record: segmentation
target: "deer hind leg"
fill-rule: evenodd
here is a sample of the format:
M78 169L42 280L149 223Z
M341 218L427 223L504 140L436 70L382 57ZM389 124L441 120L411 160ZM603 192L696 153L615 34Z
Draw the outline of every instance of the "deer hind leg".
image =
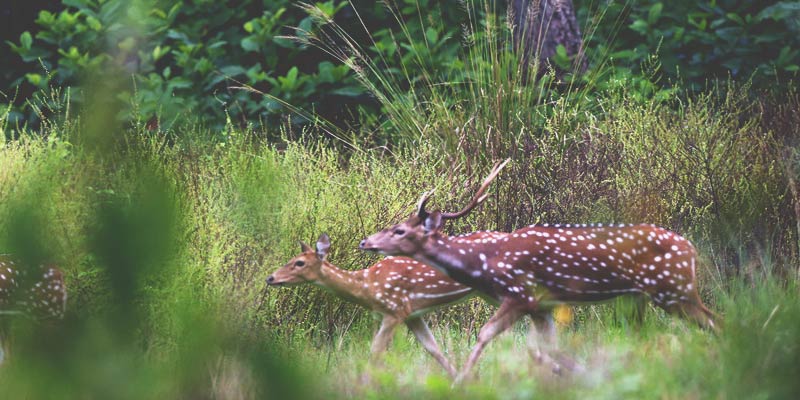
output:
M397 318L386 315L384 315L380 328L374 337L371 345L370 366L360 377L360 381L362 385L369 385L372 381L370 372L373 368L382 366L382 359L383 353L387 350L397 326L401 321Z
M380 328L373 339L371 347L371 356L374 360L378 360L387 349L391 341L395 329L400 322L397 318L386 315L384 317Z
M456 376L456 371L447 358L442 354L436 341L425 322L420 318L413 318L406 321L406 324L410 330L414 333L417 339L425 348L442 366L447 372L452 379Z
M478 340L462 370L455 380L454 384L463 381L468 375L485 347L492 339L512 326L524 313L522 307L510 299L506 299L501 305L498 310L491 318L481 329L478 336Z
M527 339L527 346L532 357L538 361L544 361L546 351L551 349L555 340L555 326L552 315L548 313L545 315L531 315L532 322L530 326L529 333Z
M647 309L647 301L648 297L644 294L640 293L635 293L629 295L617 297L614 301L615 303L613 308L614 324L626 328L634 327L638 331L644 324L645 313Z
M557 348L557 335L551 311L541 314L531 314L532 321L527 339L527 346L531 357L539 363L544 364L552 364L554 373L560 373L561 367L549 354Z
M538 363L550 365L553 373L560 374L564 371L581 371L583 367L571 357L561 352L559 348L558 337L555 322L554 324L552 313L547 313L531 315L533 322L531 325L528 337L528 348L531 355ZM537 340L539 338L544 340Z

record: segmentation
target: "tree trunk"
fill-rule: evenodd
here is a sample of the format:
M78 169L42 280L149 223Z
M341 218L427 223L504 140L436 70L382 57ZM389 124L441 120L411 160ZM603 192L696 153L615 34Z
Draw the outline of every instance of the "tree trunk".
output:
M513 37L515 50L520 53L523 64L523 75L527 79L530 68L536 68L535 72L537 76L546 71L551 67L555 70L556 76L561 77L567 71L559 67L550 61L556 53L557 45L564 45L566 53L572 60L572 71L583 73L587 67L587 63L583 53L582 40L579 24L576 19L572 0L511 0L509 6L509 18L513 23Z

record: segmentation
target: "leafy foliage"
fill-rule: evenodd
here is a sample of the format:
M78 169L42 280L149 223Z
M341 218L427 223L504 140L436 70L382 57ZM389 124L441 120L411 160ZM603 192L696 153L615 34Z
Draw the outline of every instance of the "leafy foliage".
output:
M680 1L665 2L651 1L609 3L604 10L579 9L587 20L602 15L607 20L599 25L590 42L589 46L609 55L613 64L625 69L638 65L646 65L651 54L657 54L663 74L662 86L681 79L693 89L700 89L710 80L731 78L742 81L752 78L758 85L769 85L778 78L793 77L800 67L800 2L787 1L773 2L756 2L736 0Z
M20 85L42 92L78 83L93 76L97 70L113 68L131 76L128 84L117 96L128 105L119 117L124 120L148 122L151 127L189 120L219 127L229 122L244 126L250 123L274 123L289 115L294 123L304 123L314 114L344 125L355 122L362 111L373 117L381 107L357 80L359 64L342 63L340 59L368 57L404 91L424 83L457 82L468 79L463 54L469 53L484 31L484 22L504 15L503 2L490 6L474 0L454 6L447 1L421 0L382 2L330 0L300 7L288 0L240 0L233 3L100 0L69 0L59 12L41 11L36 21L39 28L5 44L26 63L3 100L17 102L9 117L12 124L41 119L41 111L54 103L53 95L38 95L32 100L13 97L13 87ZM730 0L700 2L681 1L667 4L655 1L576 6L588 40L587 55L593 62L595 76L590 79L595 88L632 87L645 97L655 92L665 98L673 94L668 88L680 78L698 89L710 78L754 79L759 84L793 75L800 67L799 3L787 1L766 5ZM327 41L331 49L346 49L346 44L324 27L318 29L312 20L320 18L340 25L364 53L323 53L313 41ZM553 62L567 66L570 62L562 47ZM70 100L81 102L81 94L75 91Z
M81 79L89 79L100 70L118 70L131 76L130 84L118 97L130 105L120 117L125 120L160 118L169 124L177 118L222 124L230 118L245 123L245 119L273 121L282 110L282 101L311 111L319 104L342 104L342 98L356 98L361 92L344 67L331 64L322 55L283 37L292 33L291 26L307 27L311 20L287 0L262 2L253 0L238 1L234 4L209 1L181 2L146 0L131 3L123 0L76 0L65 2L65 9L56 13L42 11L37 20L40 30L34 34L25 31L17 43L9 42L11 49L29 63L30 70L13 83L34 86L42 91L52 86L77 85ZM344 2L327 1L318 4L334 15L342 9ZM267 96L230 88L234 86L249 86L264 92ZM302 66L294 65L296 59L306 59ZM23 118L22 114L14 113L12 119ZM331 110L340 111L335 105Z

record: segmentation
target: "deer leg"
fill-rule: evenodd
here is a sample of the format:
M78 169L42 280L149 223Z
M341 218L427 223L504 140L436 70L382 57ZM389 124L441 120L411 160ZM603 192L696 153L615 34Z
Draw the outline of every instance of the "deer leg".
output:
M455 378L456 371L447 358L442 354L436 341L425 322L420 318L413 318L405 321L408 327L415 335L417 339L425 348L443 367L451 378Z
M542 350L542 343L546 349L550 349L552 346L553 338L555 335L555 326L554 326L552 314L548 313L545 315L531 315L532 322L530 326L527 342L528 347L531 352L533 357L538 361L543 361L546 356ZM544 338L544 341L537 340L540 336Z
M553 373L557 374L561 374L563 370L569 371L582 370L582 366L569 356L559 352L558 337L552 313L548 313L531 315L533 322L530 327L528 339L528 347L531 354L538 362L551 365ZM541 342L537 340L537 336L543 339Z
M469 357L467 362L461 372L456 379L454 383L458 383L468 376L472 368L481 354L486 344L498 335L512 326L523 314L523 310L512 300L506 299L495 314L491 318L481 329L478 336L478 340Z
M370 384L371 380L370 371L374 368L382 365L382 355L387 350L393 336L395 329L401 320L387 315L384 315L381 326L373 339L371 346L370 367L362 375L360 379L361 383L364 385Z
M632 320L636 323L637 329L641 329L644 325L645 313L647 309L647 297L643 294L642 294L632 296L633 306L633 311L632 312L633 316Z
M379 359L382 353L386 351L392 339L395 328L400 322L398 319L391 316L385 315L380 328L373 339L371 347L371 356L373 360Z
M527 344L530 354L537 362L551 364L554 373L560 373L561 367L559 363L551 357L550 352L557 348L557 336L551 311L546 313L531 315L532 321L527 339Z

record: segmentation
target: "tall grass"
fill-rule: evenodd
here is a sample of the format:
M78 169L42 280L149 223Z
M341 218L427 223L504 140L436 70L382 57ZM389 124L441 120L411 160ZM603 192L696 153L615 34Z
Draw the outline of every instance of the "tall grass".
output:
M359 239L410 212L420 192L436 186L438 204L448 209L461 205L485 171L462 175L440 158L439 147L399 149L389 159L378 149L344 155L324 145L268 145L249 132L232 132L227 142L199 144L191 140L173 142L129 130L122 158L112 162L72 144L71 132L54 132L45 138L29 135L3 145L0 187L4 251L56 259L66 271L71 295L67 325L72 333L53 343L63 356L48 368L54 353L45 353L29 362L15 362L33 352L36 344L23 339L33 328L21 323L12 324L8 366L0 371L6 392L41 396L61 389L74 396L99 395L119 385L129 388L122 397L209 393L263 393L274 381L257 382L277 361L323 371L331 390L341 395L452 395L437 370L408 336L399 340L384 369L376 372L371 385L359 386L361 372L368 371L366 346L375 324L363 310L312 287L268 291L264 278L298 251L297 240L309 241L324 231L333 238L331 260L348 269L364 268L377 259L355 250ZM555 142L542 140L538 151L555 155L533 159L530 167L517 158L509 173L499 176L488 204L448 228L453 234L478 229L508 229L538 221L652 221L687 233L699 246L707 262L700 281L703 294L726 319L724 333L717 339L654 310L638 333L617 323L609 305L579 308L576 322L561 334L564 351L587 365L587 375L555 378L523 356L521 332L494 346L481 365L481 378L455 392L470 397L522 397L530 393L549 393L557 397L574 397L591 392L648 397L723 396L762 391L761 385L741 381L745 360L773 383L767 397L778 396L793 387L787 377L769 375L797 353L793 347L797 263L790 246L794 239L792 214L783 208L790 200L773 146L752 146L772 137L757 134L761 122L738 103L705 97L676 110L660 105L624 106L625 95L608 98L609 114L589 130L597 134L562 152ZM429 317L447 351L462 363L478 329L492 311L477 299ZM719 140L727 146L705 146L708 156L696 157L681 149ZM737 210L740 217L718 227L716 210ZM118 374L87 377L100 364L116 366ZM33 379L61 374L47 389L32 385ZM767 240L740 233L765 228L774 233ZM738 261L737 257L754 242L763 250ZM716 198L704 179L721 179ZM716 374L703 373L720 362L726 369ZM713 379L711 387L696 378Z

